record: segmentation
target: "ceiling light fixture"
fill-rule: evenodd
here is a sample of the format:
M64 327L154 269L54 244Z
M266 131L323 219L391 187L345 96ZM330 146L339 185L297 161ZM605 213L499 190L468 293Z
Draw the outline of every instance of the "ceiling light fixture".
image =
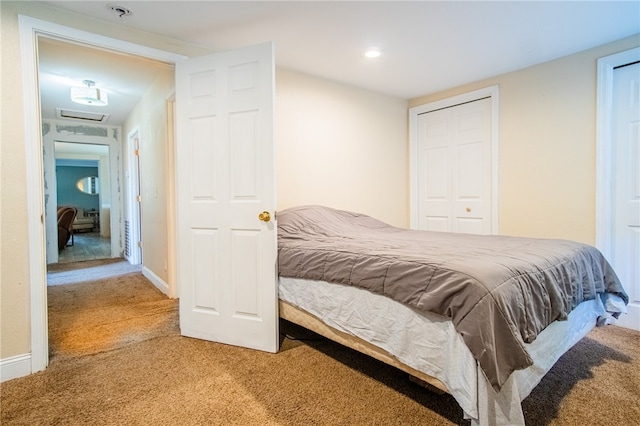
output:
M371 48L369 49L363 53L364 56L368 58L379 58L377 57L381 56L381 51L375 48Z
M85 105L98 106L104 106L108 105L107 93L103 90L95 87L95 82L90 80L83 80L83 83L88 87L71 87L71 99L73 102Z

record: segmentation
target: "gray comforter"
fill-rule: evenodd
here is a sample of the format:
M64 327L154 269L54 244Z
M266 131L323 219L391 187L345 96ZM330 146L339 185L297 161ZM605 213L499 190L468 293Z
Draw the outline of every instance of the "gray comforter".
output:
M593 247L572 241L444 233L410 230L394 227L364 215L317 206L302 206L278 212L279 275L284 276L352 285L389 297L415 309L439 314L451 320L494 388L498 390L514 370L528 367L532 362L523 342L532 342L541 331L553 321L566 319L569 312L582 301L592 299L599 293L610 292L619 296L628 304L628 298L615 273L599 251Z

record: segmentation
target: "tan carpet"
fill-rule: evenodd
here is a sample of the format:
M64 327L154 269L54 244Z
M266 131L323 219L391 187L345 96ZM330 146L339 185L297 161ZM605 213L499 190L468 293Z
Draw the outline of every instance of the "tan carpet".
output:
M1 384L1 425L311 425L444 425L467 424L453 398L433 394L409 381L404 373L285 322L281 326L281 331L307 340L283 339L280 353L272 354L180 337L177 317L177 301L167 299L138 273L89 283L49 288L51 365L43 372ZM640 418L640 333L610 326L592 332L563 357L523 404L528 425L628 425Z
M107 351L152 338L176 333L178 321L177 308L177 300L169 299L152 285L141 273L122 274L100 282L87 282L79 284L57 286L48 288L49 336L51 361L56 361L60 358L70 356L74 357Z

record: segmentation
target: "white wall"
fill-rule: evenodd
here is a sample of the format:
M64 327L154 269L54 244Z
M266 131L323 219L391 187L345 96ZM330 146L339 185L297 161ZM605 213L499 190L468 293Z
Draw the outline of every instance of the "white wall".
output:
M100 156L99 161L100 194L100 235L105 238L109 238L111 234L111 176L109 162L109 157L105 156Z

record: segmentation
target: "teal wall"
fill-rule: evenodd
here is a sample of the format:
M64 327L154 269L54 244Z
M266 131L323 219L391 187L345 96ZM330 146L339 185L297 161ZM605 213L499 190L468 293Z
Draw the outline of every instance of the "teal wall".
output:
M92 210L99 210L99 196L84 193L77 189L76 182L81 178L89 176L98 176L98 167L56 166L57 192L58 206L73 206L87 211Z

